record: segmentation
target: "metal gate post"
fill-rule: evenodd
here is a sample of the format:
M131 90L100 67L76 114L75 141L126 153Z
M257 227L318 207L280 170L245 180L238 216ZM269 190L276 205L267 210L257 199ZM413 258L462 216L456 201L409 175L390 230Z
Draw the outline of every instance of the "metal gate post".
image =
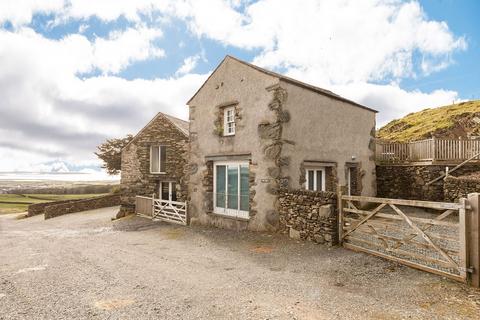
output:
M469 261L467 268L473 272L467 274L469 284L474 287L480 287L480 193L472 193L467 195L469 207L468 214L466 218L467 224L466 228L467 234L467 261Z

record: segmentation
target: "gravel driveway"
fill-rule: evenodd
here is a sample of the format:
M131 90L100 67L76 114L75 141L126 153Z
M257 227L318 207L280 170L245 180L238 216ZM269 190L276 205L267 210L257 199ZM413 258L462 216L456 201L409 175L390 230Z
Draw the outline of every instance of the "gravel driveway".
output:
M480 292L449 280L405 267L370 256L341 249L294 241L282 236L204 228L175 226L138 217L129 217L114 221L110 220L118 208L108 208L63 216L45 221L41 216L18 220L12 215L0 215L0 319L280 319L477 319L480 311Z

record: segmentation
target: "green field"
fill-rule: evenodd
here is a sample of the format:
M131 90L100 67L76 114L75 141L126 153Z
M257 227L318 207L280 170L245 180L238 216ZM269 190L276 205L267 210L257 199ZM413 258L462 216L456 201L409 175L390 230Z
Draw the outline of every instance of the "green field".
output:
M102 196L106 194L63 194L59 195L51 194L22 194L24 195L16 194L0 194L0 214L16 213L25 212L30 204L47 202L65 200L81 199Z

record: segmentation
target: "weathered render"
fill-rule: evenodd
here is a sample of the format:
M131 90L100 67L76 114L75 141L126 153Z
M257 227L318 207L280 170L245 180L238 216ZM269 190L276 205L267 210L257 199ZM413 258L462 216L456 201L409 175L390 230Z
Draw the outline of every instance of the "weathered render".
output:
M279 191L286 189L305 189L305 169L320 166L325 170L325 191L335 191L337 185L345 185L347 181L347 168L352 168L351 185L355 186L351 193L366 195L375 195L375 172L374 155L375 111L347 100L328 91L308 85L227 56L224 60L189 102L190 114L189 193L189 213L191 223L208 224L229 228L243 228L253 230L278 230L280 221ZM215 163L236 162L248 163L248 218L227 216L214 213L214 173ZM225 135L223 124L225 120L225 108L234 107L236 129L234 135Z
M188 122L173 117L162 113L158 113L133 139L122 151L121 176L121 208L118 216L122 216L135 212L135 196L152 196L159 197L159 188L161 182L175 182L176 190L176 196L179 201L185 201L187 197L187 188L185 176L188 154ZM151 155L151 146L166 146L166 169L164 173L152 173L150 169Z

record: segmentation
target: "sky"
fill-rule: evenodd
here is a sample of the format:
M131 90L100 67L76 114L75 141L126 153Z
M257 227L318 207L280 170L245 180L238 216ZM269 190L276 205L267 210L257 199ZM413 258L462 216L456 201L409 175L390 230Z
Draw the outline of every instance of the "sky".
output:
M480 99L480 1L428 0L420 1L374 0L257 0L41 0L0 0L0 171L59 172L98 172L100 163L93 153L97 145L107 139L137 132L159 111L187 120L188 110L185 104L227 54L329 90L379 111L376 125L381 126L391 120L428 107L435 107L465 100Z

